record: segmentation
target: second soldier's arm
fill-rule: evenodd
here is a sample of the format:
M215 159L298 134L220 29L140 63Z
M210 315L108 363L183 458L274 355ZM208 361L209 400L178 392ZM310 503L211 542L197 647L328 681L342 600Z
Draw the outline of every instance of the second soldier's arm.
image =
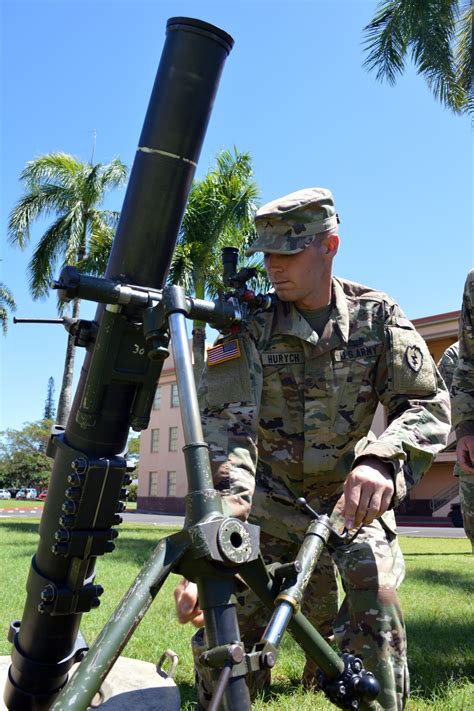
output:
M465 283L460 324L459 355L458 364L454 374L452 388L453 418L453 424L455 428L457 441L457 453L458 463L463 470L474 473L474 270L470 270Z

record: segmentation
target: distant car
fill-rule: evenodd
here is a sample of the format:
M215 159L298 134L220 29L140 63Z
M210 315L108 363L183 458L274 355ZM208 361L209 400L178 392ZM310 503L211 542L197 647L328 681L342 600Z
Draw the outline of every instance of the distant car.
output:
M48 491L46 488L45 490L41 491L37 498L42 501L43 501L46 499Z
M28 488L24 489L21 489L21 490L17 492L16 499L34 500L37 498L38 494L37 490L33 488Z
M10 499L11 497L11 496L10 492L5 489L0 489L0 499L4 500L6 499Z

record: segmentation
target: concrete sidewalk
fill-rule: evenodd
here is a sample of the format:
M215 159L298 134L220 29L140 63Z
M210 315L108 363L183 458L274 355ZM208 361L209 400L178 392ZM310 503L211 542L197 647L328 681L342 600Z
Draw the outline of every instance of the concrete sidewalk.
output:
M155 665L151 663L129 658L120 657L115 664L89 708L98 708L105 711L156 711L156 709L166 709L166 711L180 711L180 695L179 690L172 679L163 677L158 673ZM2 696L11 660L9 656L2 656L0 660L0 682L2 690ZM1 699L0 707L3 711L7 708Z

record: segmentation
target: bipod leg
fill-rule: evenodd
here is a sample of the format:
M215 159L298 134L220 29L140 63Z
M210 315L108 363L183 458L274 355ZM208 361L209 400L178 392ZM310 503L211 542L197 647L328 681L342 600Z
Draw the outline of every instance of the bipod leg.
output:
M64 711L69 708L75 711L85 711L90 705L91 701L148 609L170 573L190 544L186 530L161 540L110 618L92 645L70 681L59 694L51 709L57 711Z
M203 576L197 581L200 606L203 608L208 651L202 655L201 661L205 666L209 666L213 684L213 697L209 709L224 709L228 711L246 711L250 709L250 698L246 680L247 667L244 662L244 650L241 640L235 602L233 577L213 578Z
M286 619L286 605L282 613L276 617L281 619L283 614L285 623L292 635L302 648L305 653L314 660L321 669L331 678L338 676L344 670L344 664L338 655L301 612L290 613L290 620ZM239 573L245 582L257 595L260 599L272 612L275 608L275 602L280 588L269 575L263 559L260 558L241 567ZM271 633L272 643L276 646L281 640L281 634Z
M270 610L275 610L260 642L252 653L262 658L266 651L273 653L280 643L286 627L308 657L314 660L321 671L320 683L328 698L338 707L371 711L376 708L373 701L379 690L379 686L373 675L364 669L361 660L352 655L344 654L341 658L300 611L295 611L295 606L288 601L294 599L293 593L298 597L304 587L296 592L296 585L286 585L287 601L285 597L285 593L281 593L277 575L270 578L263 558L240 567L239 574ZM300 555L304 550L302 546L297 560L304 561L305 556Z

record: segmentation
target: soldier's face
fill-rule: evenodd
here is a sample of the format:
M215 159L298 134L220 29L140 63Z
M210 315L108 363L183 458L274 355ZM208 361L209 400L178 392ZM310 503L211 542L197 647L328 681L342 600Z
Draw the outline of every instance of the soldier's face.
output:
M316 240L302 252L290 255L264 253L264 263L268 276L280 300L293 302L298 308L307 309L315 309L328 304L328 288L330 294L331 272L332 260L337 250L337 245L328 244L327 240L321 241Z

